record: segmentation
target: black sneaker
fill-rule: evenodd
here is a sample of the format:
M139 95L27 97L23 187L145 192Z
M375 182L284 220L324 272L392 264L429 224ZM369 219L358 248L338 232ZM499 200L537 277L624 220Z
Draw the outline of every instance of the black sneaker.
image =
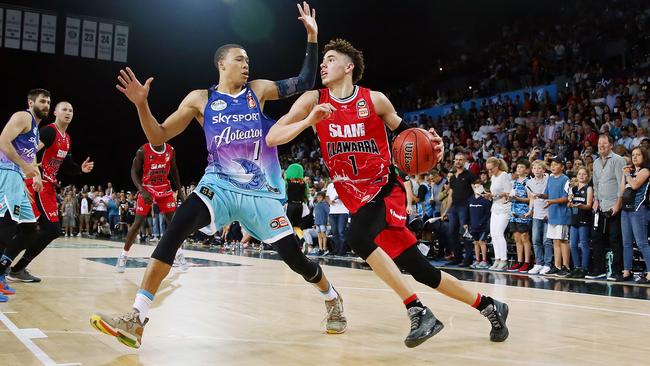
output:
M554 266L552 266L550 270L545 274L548 276L556 276L560 271L560 269Z
M16 271L11 270L7 276L7 278L13 281L30 282L36 283L41 282L40 278L32 275L26 268L23 268L22 270Z
M586 279L605 279L607 276L607 274L603 272L599 272L593 271L592 272L588 272L585 276Z
M615 281L616 282L633 282L634 280L634 274L630 273L631 274L627 276L621 275L617 275Z
M644 276L645 277L641 277L634 283L639 284L650 284L650 280L646 279L648 278Z
M509 337L509 333L506 322L509 311L508 305L492 299L492 303L482 310L481 314L487 318L490 322L492 327L490 334L490 340L494 342L503 342Z
M412 348L417 346L441 331L444 327L443 323L439 321L427 307L422 308L422 307L415 306L408 309L408 313L411 323L411 329L409 334L404 341L407 347Z
M571 278L577 279L581 279L585 278L586 272L586 271L580 268L576 268L578 269L575 269L573 274Z
M566 266L562 266L562 267L556 274L557 277L567 277L571 272Z

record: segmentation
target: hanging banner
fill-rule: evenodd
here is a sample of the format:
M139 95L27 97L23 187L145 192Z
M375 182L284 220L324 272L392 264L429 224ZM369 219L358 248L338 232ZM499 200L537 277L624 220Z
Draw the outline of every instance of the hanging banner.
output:
M76 18L72 18L68 17L66 20L65 43L64 52L65 55L75 56L79 56L79 43L81 31L80 26L80 19Z
M129 27L124 25L115 25L115 41L113 57L113 61L126 63L127 61L128 43Z
M10 9L6 9L4 43L4 47L10 48L19 49L20 45L22 18L22 11L18 10Z
M105 23L100 23L99 28L97 50L97 58L102 60L106 60L110 61L112 56L113 32L113 24Z
M39 24L40 18L40 14L32 12L25 11L24 16L24 23L22 35L22 49L29 51L37 51L38 45Z
M41 17L40 52L53 54L55 53L56 35L56 23L57 19L56 15L42 14Z
M95 58L95 52L97 41L97 22L84 19L82 27L81 50L81 56L87 58Z

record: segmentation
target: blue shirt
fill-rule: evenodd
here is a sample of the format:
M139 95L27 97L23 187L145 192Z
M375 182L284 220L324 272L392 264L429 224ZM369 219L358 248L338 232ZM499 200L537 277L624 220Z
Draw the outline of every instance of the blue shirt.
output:
M269 147L264 140L271 126L276 122L263 114L258 99L252 90L247 85L240 93L233 95L222 93L216 90L218 86L212 86L208 91L209 97L204 112L204 121L203 125L208 153L208 164L205 174L215 174L217 186L225 189L249 195L274 198L282 200L286 199L285 195L285 184L281 174L281 167L278 159L276 147Z
M551 174L548 178L548 182L544 194L548 195L548 200L566 197L568 197L570 179L565 174L561 174L558 178ZM562 204L553 204L548 207L548 223L554 225L570 225L571 221L571 210L567 207L566 202Z
M329 205L324 200L320 202L319 202L315 205L314 212L314 224L317 225L327 225L328 221L329 211Z
M482 196L473 195L468 201L469 209L469 230L474 233L481 232L487 232L489 228L491 204L491 202Z
M523 224L531 222L531 218L522 217L529 211L529 203L516 201L513 200L511 207L511 211L513 215L510 220L510 222L521 223ZM527 177L521 182L519 182L519 178L513 181L513 188L516 197L523 198L528 198L526 186L529 179Z
M112 199L109 199L107 207L108 215L111 216L118 216L119 214L118 206L116 202Z

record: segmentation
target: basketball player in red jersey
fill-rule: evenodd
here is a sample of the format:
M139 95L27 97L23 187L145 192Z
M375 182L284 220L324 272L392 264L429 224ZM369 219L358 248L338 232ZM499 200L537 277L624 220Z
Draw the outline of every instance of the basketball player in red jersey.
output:
M184 200L183 191L180 184L180 177L175 158L175 151L171 145L166 143L156 146L146 142L137 152L131 167L131 178L138 191L135 210L136 214L134 223L128 231L122 253L118 259L116 267L116 271L120 273L124 272L128 257L128 253L138 232L150 213L152 205L155 201L168 226L176 209L176 200L168 177L170 173L180 199ZM176 258L183 270L187 270L187 263L180 247L177 252Z
M58 185L57 175L60 169L67 175L73 175L91 172L95 164L87 157L80 167L72 158L71 152L71 140L69 135L66 131L73 118L74 112L73 107L68 101L61 101L55 107L54 115L56 116L55 122L39 129L39 141L37 158L40 163L40 169L42 174L43 188L41 192L35 192L32 186L32 178L25 180L26 185L29 192L33 211L38 221L40 229L34 239L23 244L25 251L24 255L12 268L7 277L11 280L26 282L40 282L41 279L30 274L26 267L55 239L61 234L58 212L58 205L56 197L56 189Z
M319 138L323 157L340 198L350 211L352 219L349 231L349 241L355 252L368 262L378 276L400 296L406 306L411 322L411 332L404 341L408 347L415 347L442 330L443 325L418 298L400 273L398 267L407 271L418 281L431 287L448 296L477 308L491 323L490 339L498 343L509 337L506 323L508 305L466 289L456 278L435 268L417 249L415 236L406 228L406 195L403 183L392 165L386 126L397 135L408 128L384 94L355 85L362 77L364 67L363 54L346 41L338 39L329 42L325 47L325 53L321 67L321 78L325 89L306 92L295 102L290 111L273 126L266 137L266 142L271 146L287 143L307 128L313 127ZM443 157L441 138L431 130L440 146L439 157Z

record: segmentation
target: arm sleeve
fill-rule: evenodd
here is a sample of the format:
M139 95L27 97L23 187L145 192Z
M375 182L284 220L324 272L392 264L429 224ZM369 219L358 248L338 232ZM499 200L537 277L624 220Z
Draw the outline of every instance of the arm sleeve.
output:
M65 158L64 159L61 165L60 170L62 173L69 176L78 175L82 173L81 166L75 162L70 151L69 151Z
M40 141L44 143L44 148L46 148L50 147L53 143L55 139L55 128L51 127L50 128L49 126L50 125L42 127L39 131L39 137Z
M299 75L291 78L277 81L275 83L278 90L278 96L281 98L286 98L301 92L312 89L315 84L315 82L318 66L318 44L316 43L308 42L304 61L301 69Z

